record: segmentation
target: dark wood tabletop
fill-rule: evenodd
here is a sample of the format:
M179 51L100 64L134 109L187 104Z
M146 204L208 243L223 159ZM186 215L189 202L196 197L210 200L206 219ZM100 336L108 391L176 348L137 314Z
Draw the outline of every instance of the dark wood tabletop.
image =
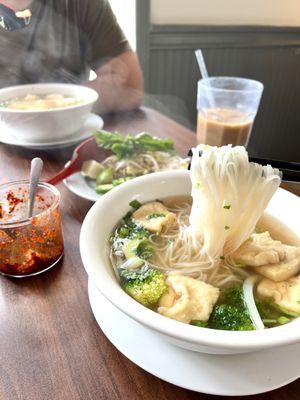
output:
M78 241L81 224L92 203L77 197L68 191L62 183L58 185L62 195L61 207L65 245L65 255L63 261L51 270L35 278L15 279L0 278L0 400L7 400L154 400L173 400L212 399L217 397L188 391L164 382L139 368L118 352L106 338L95 321L89 305L87 286L87 277L80 258ZM152 110L144 108L137 111L110 116L105 119L105 129L137 133L143 131L159 136L168 136L173 138L180 153L184 155L195 142L195 135L184 127ZM27 150L1 144L0 149L0 183L28 177L30 159L35 156L41 156L45 163L44 180L59 171L71 156L72 149L57 150L49 152ZM264 395L250 396L251 400L300 400L300 379L290 385ZM298 192L296 186L289 186L290 191Z

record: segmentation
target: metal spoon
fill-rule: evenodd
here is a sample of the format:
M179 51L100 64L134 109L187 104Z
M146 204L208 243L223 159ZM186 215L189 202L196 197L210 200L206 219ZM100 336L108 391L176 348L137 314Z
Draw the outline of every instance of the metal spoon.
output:
M30 174L29 191L29 195L28 214L28 218L31 218L33 213L35 198L36 191L37 187L42 171L43 166L43 162L42 159L38 158L34 158L31 162Z

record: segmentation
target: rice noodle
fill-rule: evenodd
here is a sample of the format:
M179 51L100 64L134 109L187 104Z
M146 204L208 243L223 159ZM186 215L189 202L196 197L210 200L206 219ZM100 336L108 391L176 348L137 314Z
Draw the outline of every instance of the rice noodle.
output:
M221 287L233 283L240 283L249 275L246 271L240 268L236 268L232 265L226 263L226 260L219 260L216 262L210 259L202 252L203 244L201 238L193 236L189 224L189 217L191 210L191 205L187 203L181 203L178 207L169 209L177 215L177 223L158 236L154 235L151 239L154 244L155 253L151 260L150 265L158 269L167 274L176 273L180 273L213 284L214 286Z
M190 217L190 223L194 236L202 238L203 242L202 252L215 261L222 255L226 256L232 254L251 234L268 203L281 182L279 170L275 169L268 165L264 166L249 162L247 153L244 147L240 146L233 147L229 145L218 148L200 145L193 150L191 171L193 206ZM201 150L202 156L198 155Z
M279 171L269 166L263 166L249 162L247 153L244 147L238 146L233 148L229 145L220 148L201 145L194 149L191 166L192 194L193 201L192 205L186 201L173 201L168 209L177 215L177 221L159 235L152 235L150 239L154 245L154 254L146 264L158 269L167 275L174 273L180 273L209 283L217 287L223 287L230 284L242 282L250 276L247 269L236 266L231 256L253 232L258 221L272 196L281 182ZM118 264L124 263L124 259L111 255L116 270ZM125 263L127 268L135 268L133 263ZM147 156L144 161L153 162L152 158ZM202 156L198 156L201 150Z

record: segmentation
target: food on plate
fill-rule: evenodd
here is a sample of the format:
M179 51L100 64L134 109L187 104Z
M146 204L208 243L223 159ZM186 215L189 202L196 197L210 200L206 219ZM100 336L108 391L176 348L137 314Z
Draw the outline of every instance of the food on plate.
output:
M96 192L100 194L104 194L115 187L135 177L158 171L182 168L187 168L188 162L175 154L173 142L170 138L163 139L157 138L144 133L134 136L129 134L125 135L103 131L95 132L96 143L101 147L105 149L110 150L113 154L100 163L94 160L88 160L84 162L81 171L84 177L96 182Z
M270 166L263 166L249 162L248 155L244 147L214 147L199 145L193 152L190 175L192 183L191 195L158 199L142 204L136 199L129 204L128 212L118 224L110 236L109 249L111 263L122 288L136 301L166 317L202 328L238 331L247 331L280 326L300 316L300 248L289 242L289 238L277 237L270 221L262 230L262 216L267 205L281 182L280 172Z
M25 95L27 96L16 98L10 99L0 104L0 108L3 108L11 110L35 111L44 110L48 110L60 108L64 108L74 106L79 104L83 102L83 100L77 97L64 95L63 94L53 93L41 95L37 94L29 94Z

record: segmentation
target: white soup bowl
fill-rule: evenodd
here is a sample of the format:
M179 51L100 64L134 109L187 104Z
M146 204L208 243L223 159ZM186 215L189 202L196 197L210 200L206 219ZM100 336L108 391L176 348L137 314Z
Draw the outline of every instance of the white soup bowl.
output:
M172 196L191 195L191 184L189 171L168 171L155 173L136 178L114 189L97 201L88 213L83 223L80 236L80 250L83 263L91 281L110 302L125 314L175 345L194 351L217 354L223 354L246 353L300 342L300 318L280 327L254 331L226 331L201 328L179 322L165 317L143 306L126 294L120 286L111 266L108 254L108 241L115 227L130 209L129 204L134 198L143 203L157 199L162 199ZM300 237L300 227L295 216L299 210L299 198L280 188L269 204L267 211L289 227L294 233Z
M73 106L61 108L57 108L42 110L21 110L5 108L0 107L0 118L1 130L5 129L6 134L10 134L28 143L50 143L70 136L77 133L83 125L92 109L93 105L98 100L98 93L94 90L84 86L70 84L54 83L43 83L41 84L31 84L9 87L0 89L0 103L15 99L24 97L29 94L39 95L56 94L79 98L81 102Z

